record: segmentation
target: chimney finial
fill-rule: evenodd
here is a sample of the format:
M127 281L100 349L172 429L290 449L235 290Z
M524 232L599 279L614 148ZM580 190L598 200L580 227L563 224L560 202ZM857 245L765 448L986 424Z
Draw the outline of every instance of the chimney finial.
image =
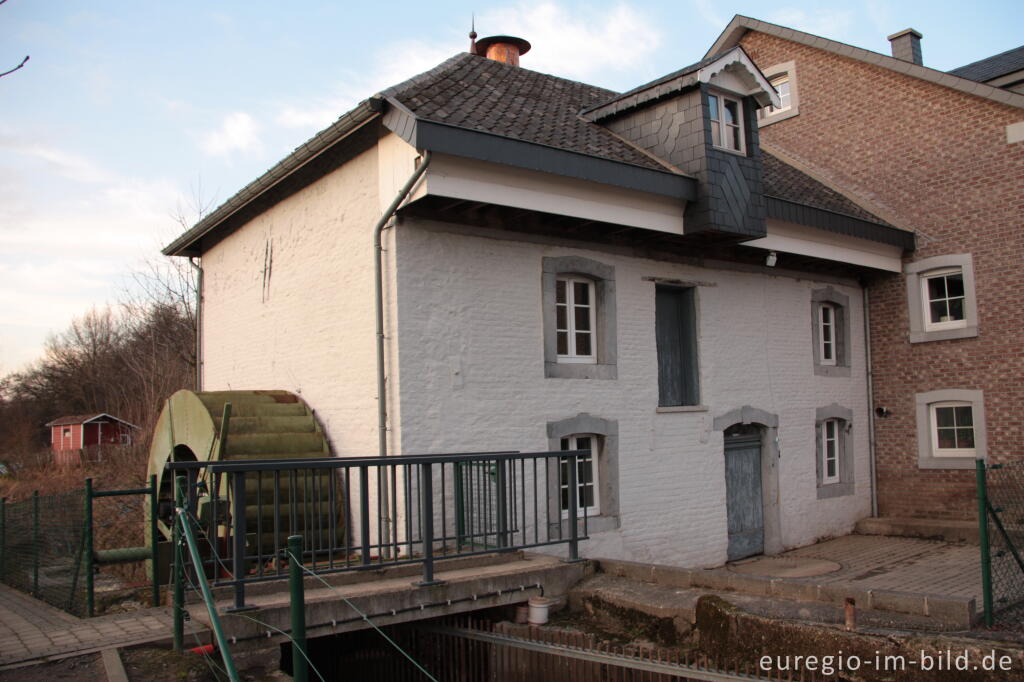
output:
M476 42L477 34L475 30L475 13L471 15L471 30L469 34L470 41L470 45L469 54L477 54L476 49Z

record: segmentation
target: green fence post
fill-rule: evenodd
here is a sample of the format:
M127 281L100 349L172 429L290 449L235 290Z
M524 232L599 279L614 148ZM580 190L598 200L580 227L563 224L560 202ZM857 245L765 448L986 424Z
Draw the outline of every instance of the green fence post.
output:
M181 525L183 521L180 511L184 508L184 494L185 478L181 475L175 475L175 514L172 537L174 557L173 570L174 591L173 602L173 642L174 650L179 652L183 651L184 627L184 574L182 545L182 532Z
M39 592L39 565L40 561L39 536L39 492L37 490L33 492L32 504L33 522L32 540L33 548L33 595L38 598Z
M979 527L979 542L981 554L981 562L984 620L986 626L991 627L994 621L990 550L988 530L988 519L987 515L988 501L985 462L981 459L976 459L976 473Z
M152 606L159 606L160 596L159 574L158 565L159 561L158 542L158 527L157 523L158 511L158 499L157 476L154 474L150 476L150 518L151 564L152 586Z
M308 661L306 657L306 638L305 627L303 569L302 571L303 539L301 535L288 536L290 605L291 621L292 653L292 666L293 678L295 682L308 682Z
M85 559L86 599L86 609L87 617L93 617L95 608L94 579L94 547L93 524L93 481L88 477L85 481L85 516L84 521L85 545L84 549Z

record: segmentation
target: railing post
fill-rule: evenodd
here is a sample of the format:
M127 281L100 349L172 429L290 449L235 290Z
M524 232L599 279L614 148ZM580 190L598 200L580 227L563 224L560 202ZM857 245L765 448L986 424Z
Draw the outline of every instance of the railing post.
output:
M984 621L986 626L991 627L994 621L991 576L991 560L988 529L988 518L987 514L988 504L986 472L984 460L979 458L976 462L976 471L979 529L979 542L981 554L981 563Z
M33 539L33 595L38 597L39 593L39 566L40 560L39 556L40 552L39 547L39 493L37 489L33 494L32 502L33 524L32 535Z
M158 499L157 476L153 473L150 477L150 522L149 527L151 547L152 601L153 607L159 606L159 583L158 566L159 562L158 541Z
M306 642L303 565L302 561L303 553L303 536L299 535L288 536L290 605L292 650L292 670L294 682L308 682L308 664Z
M227 611L235 611L244 610L248 608L245 604L245 585L243 581L246 571L245 553L246 549L246 511L245 472L235 470L232 474L232 528L233 560L232 567L234 583L234 606Z
M570 535L569 546L569 562L579 562L578 535L578 486L577 457L574 453L567 456L569 515L568 519Z
M507 462L504 460L496 460L496 479L497 493L496 498L498 530L497 543L499 548L505 548L509 546L508 529L508 499L506 487L507 485Z
M365 566L370 564L370 532L368 465L360 465L359 470L360 506L360 531L361 553L361 563Z
M86 609L87 617L93 617L95 606L94 579L94 545L93 522L93 479L88 477L85 481L84 506L84 540L86 595Z
M423 545L423 570L422 581L413 584L421 586L436 585L445 582L435 580L433 573L433 545L434 541L433 512L432 465L428 462L420 464L420 494L421 504L420 515L421 537Z
M183 515L185 477L175 473L174 478L175 500L175 512L173 522L172 540L174 556L173 571L174 590L173 601L173 642L174 650L179 652L183 651L184 625L184 571L182 545L184 514Z

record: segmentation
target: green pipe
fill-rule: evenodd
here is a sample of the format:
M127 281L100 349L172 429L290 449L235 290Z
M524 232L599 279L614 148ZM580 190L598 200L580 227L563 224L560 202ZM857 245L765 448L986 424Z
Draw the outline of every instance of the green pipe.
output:
M184 496L183 492L184 480L184 475L176 475L175 480L175 521L172 525L172 541L174 556L172 569L174 586L173 603L173 646L175 651L179 652L183 651L184 627L184 590L183 557L181 549L182 539L181 525L176 521L181 517L184 506Z
M93 617L95 605L94 582L94 547L93 524L93 483L91 478L87 478L85 482L84 537L85 572L86 584L86 609L87 617Z
M214 599L203 570L197 570L196 574L199 584L208 612L218 648L221 653L227 675L232 682L240 682L240 680L227 644L216 609ZM191 525L184 513L178 513L178 524L183 530L191 558L194 566L201 567L202 562ZM176 497L181 496L184 483L184 477L178 476L176 480Z
M37 489L33 494L32 502L33 518L32 545L33 543L33 595L38 597L39 593L39 566L40 560L39 553L39 493Z
M152 606L159 606L160 598L159 572L158 567L159 562L158 543L158 493L157 476L153 473L150 477L150 525L151 555L150 559L151 565L152 591Z
M292 670L294 682L308 682L308 661L307 657L304 588L303 568L301 558L303 554L303 537L299 535L288 536L289 566L289 579L291 626L292 650Z
M990 628L994 623L990 548L989 541L987 512L988 506L987 486L984 460L976 459L977 496L979 508L979 542L981 554L982 583L984 618L985 625Z

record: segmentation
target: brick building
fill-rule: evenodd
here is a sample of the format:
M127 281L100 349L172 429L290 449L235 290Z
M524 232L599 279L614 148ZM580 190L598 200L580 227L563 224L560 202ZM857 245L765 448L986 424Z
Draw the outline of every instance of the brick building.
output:
M1022 324L1018 310L1024 286L1024 47L945 73L922 66L921 34L909 29L891 36L892 57L737 15L709 51L710 55L740 44L784 96L783 106L761 112L761 147L865 207L893 225L917 234L917 250L906 251L900 275L873 273L868 285L877 475L877 511L879 515L965 519L975 516L973 459L981 456L994 463L1024 455L1024 355L1021 351Z

